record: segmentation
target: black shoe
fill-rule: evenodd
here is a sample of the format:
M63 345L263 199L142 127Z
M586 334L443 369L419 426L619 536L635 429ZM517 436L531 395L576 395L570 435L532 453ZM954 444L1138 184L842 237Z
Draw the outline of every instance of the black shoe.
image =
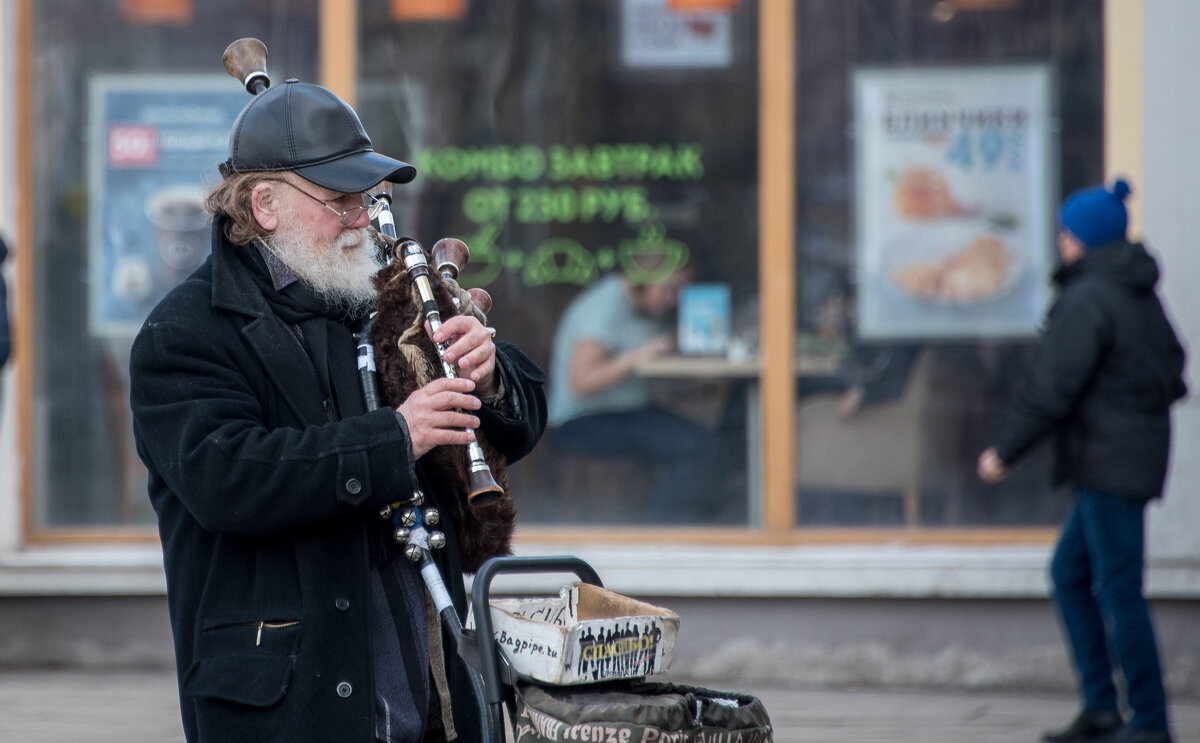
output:
M1125 726L1111 738L1111 743L1172 743L1171 737L1168 731L1162 730L1163 731L1141 729Z
M1048 743L1076 743L1109 741L1112 735L1122 728L1123 722L1119 713L1115 711L1104 711L1084 710L1066 727L1062 729L1043 733L1042 740ZM1138 738L1138 743L1143 742Z

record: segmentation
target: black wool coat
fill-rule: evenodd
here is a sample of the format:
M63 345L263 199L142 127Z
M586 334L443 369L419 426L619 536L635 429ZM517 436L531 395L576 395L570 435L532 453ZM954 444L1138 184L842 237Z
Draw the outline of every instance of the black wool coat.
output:
M423 480L403 423L390 407L330 422L315 370L288 329L272 314L252 273L254 267L235 252L255 249L230 245L224 239L217 221L210 258L153 310L133 345L131 357L131 402L138 453L149 468L149 496L159 518L185 733L191 743L306 741L368 742L374 740L374 700L369 577L371 551L391 528L378 514L385 505L409 497L419 477L433 503L454 496ZM531 451L545 427L544 374L514 345L497 343L497 364L503 368L510 407L478 410L484 434L511 460ZM471 740L474 706L463 667L446 658L460 740ZM442 525L451 543L434 554L459 613L465 618L467 602L451 523ZM354 357L331 360L356 367Z
M1040 342L996 447L1002 462L1013 463L1047 433L1056 434L1055 481L1143 500L1160 497L1167 471L1170 443L1170 405L1187 393L1183 375L1185 355L1154 289L1160 276L1156 262L1141 245L1119 242L1088 251L1081 259L1060 269L1054 276L1062 291L1048 313Z

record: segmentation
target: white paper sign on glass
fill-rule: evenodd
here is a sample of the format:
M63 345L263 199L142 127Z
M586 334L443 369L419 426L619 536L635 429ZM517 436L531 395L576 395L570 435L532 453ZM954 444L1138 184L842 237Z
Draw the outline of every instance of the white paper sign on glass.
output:
M1049 300L1057 153L1052 141L1051 74L1046 66L993 66L964 68L864 69L854 75L856 186L856 243L859 333L864 339L927 339L971 337L1026 337L1035 335Z

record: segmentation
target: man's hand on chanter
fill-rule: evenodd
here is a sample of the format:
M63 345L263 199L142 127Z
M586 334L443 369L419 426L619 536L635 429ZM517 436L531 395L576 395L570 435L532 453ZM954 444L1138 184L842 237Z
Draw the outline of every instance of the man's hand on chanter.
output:
M477 410L482 404L479 398L472 394L476 387L473 381L463 378L452 379L443 377L435 379L412 393L397 409L407 424L414 457L419 458L438 445L465 445L475 440L473 430L481 424L479 418L466 411Z
M444 321L434 337L435 342L445 342L450 343L443 356L445 362L453 364L459 375L472 380L476 385L475 393L481 397L489 397L497 392L495 353L496 349L493 339L493 331L483 326L476 317L465 315L457 315Z

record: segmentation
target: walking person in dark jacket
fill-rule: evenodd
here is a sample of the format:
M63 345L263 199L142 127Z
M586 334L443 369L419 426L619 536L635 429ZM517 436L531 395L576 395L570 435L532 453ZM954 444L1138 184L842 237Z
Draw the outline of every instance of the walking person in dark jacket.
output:
M1170 741L1165 690L1149 607L1143 593L1145 504L1162 495L1170 445L1170 406L1187 393L1182 374L1186 357L1156 294L1159 267L1143 246L1126 241L1128 183L1118 179L1111 190L1098 186L1072 195L1062 206L1058 242L1063 264L1054 276L1061 293L1050 310L1031 368L996 444L979 455L978 474L988 483L1003 480L1008 468L1047 433L1057 434L1055 480L1073 487L1074 501L1064 523L1050 568L1055 600L1078 675L1083 710L1066 728L1043 735L1050 742L1117 741L1124 743L1166 743ZM1120 712L1113 662L1119 665L1132 718L1125 723Z
M544 375L517 347L498 341L474 316L447 317L438 332L459 378L435 378L396 406L367 411L358 371L354 333L374 306L379 247L367 229L372 199L363 193L383 181L405 184L416 176L413 167L375 152L354 110L323 87L290 80L256 96L235 121L221 181L207 199L214 217L211 256L154 308L134 343L131 356L131 401L138 452L149 469L149 491L162 539L185 734L191 743L349 741L478 740L469 677L441 633L418 567L405 558L380 510L421 490L445 517L448 499L461 497L431 473L426 455L437 446L463 446L479 431L510 461L530 452L545 427ZM465 617L466 599L454 523L442 523L449 544L433 554L459 615Z

